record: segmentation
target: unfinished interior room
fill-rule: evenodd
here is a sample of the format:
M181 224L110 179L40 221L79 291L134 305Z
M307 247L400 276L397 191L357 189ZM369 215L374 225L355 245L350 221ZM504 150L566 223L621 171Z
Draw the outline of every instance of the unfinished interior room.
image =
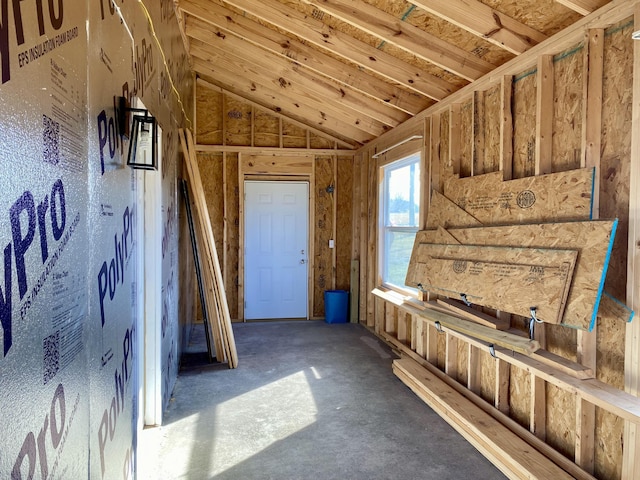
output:
M0 478L25 479L397 478L640 479L640 255L640 0L12 0L0 1Z

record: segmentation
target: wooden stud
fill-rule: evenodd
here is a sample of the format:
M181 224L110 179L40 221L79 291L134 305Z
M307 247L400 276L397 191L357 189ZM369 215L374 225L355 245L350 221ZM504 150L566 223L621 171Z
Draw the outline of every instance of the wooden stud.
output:
M368 236L369 232L368 217L369 185L368 181L369 177L369 169L370 159L369 152L365 150L361 155L360 184L360 218L355 220L360 222L360 297L359 312L360 310L359 322L364 325L369 326L368 321L368 303L370 299L369 289L367 290L370 271L368 267Z
M412 314L412 321L415 326L415 341L412 345L412 349L422 358L426 358L426 349L427 345L426 338L427 333L424 330L428 328L428 324L419 317Z
M223 183L222 187L223 197L223 233L222 256L222 268L225 292L230 292L234 286L231 281L232 277L229 273L229 263L227 247L229 243L229 208L230 200L227 195L228 188L227 173L227 157L226 153L223 153L222 158L222 171Z
M441 184L442 178L441 168L440 147L441 125L440 114L436 114L430 117L431 123L431 137L430 135L431 145L430 161L429 165L430 171L429 175L430 179L430 183L424 185L429 201L431 201L431 191L434 190L441 192L442 190Z
M238 241L238 297L238 321L245 321L244 314L244 240L244 203L245 199L244 184L244 173L242 167L243 155L238 153L238 177L239 199L239 203L238 218L239 222Z
M438 364L437 363L438 357L438 336L440 334L429 322L428 324L425 320L423 328L423 332L426 336L425 343L426 346L425 357L428 361L434 365Z
M480 395L481 391L482 377L481 379L482 370L482 366L480 349L468 343L467 348L468 348L467 357L467 370L468 374L467 383L467 388L475 394Z
M500 134L500 171L502 171L504 180L511 180L513 173L513 122L512 107L513 85L513 76L503 76L501 80L501 111Z
M367 222L368 227L367 262L367 289L368 295L372 295L371 293L375 286L380 284L378 271L377 254L377 245L378 223L377 219L378 201L378 188L380 171L376 160L371 158L369 164L369 184L368 207L367 211L368 215ZM374 303L371 299L371 307ZM370 312L370 318L372 317Z
M545 381L534 373L530 373L531 394L530 401L530 431L542 440L546 440L546 385Z
M227 116L226 95L222 93L222 98L221 102L222 104L221 109L221 113L222 119L221 117L222 133L222 144L225 145L227 144L227 127L226 129L227 121Z
M459 174L460 170L461 154L461 105L456 103L450 105L449 113L450 117L449 128L449 166L452 170L454 174Z
M349 323L358 323L358 315L359 293L359 276L360 274L359 261L357 258L353 258L351 263L350 276L350 293L349 295L350 305L349 307L350 317Z
M337 173L337 158L334 154L331 159L332 171L332 185L334 189L333 193L330 194L332 202L332 239L334 243L334 247L332 248L331 257L332 266L331 271L331 283L332 289L336 289L337 273L337 249L340 245L336 245L337 241L337 199L339 194L338 190Z
M604 59L604 29L591 29L586 34L584 46L583 101L582 146L581 164L595 169L592 204L592 219L599 219L600 164L601 158L602 113ZM596 413L594 405L578 397L576 406L575 462L588 472L594 473L595 439L595 421ZM577 355L579 363L594 372L596 371L596 360L597 340L596 329L590 332L582 331L577 331Z
M543 55L538 58L537 84L536 119L535 175L542 175L552 172L552 146L554 101L554 85L553 62L553 56L549 55Z
M471 176L478 175L484 173L485 139L485 91L474 91L473 99L471 103L472 111L472 134L470 139L472 156L471 167Z
M430 191L429 186L431 182L430 178L431 170L431 118L426 118L423 124L423 136L421 152L420 173L420 190L419 194L420 200L420 207L418 227L423 230L426 226L426 221L428 214L430 200L429 199Z
M407 328L407 318L408 314L403 311L396 311L397 319L397 334L396 336L399 341L406 344L410 341L410 329Z
M510 374L510 364L500 359L496 359L495 364L495 389L494 406L500 411L508 415L510 409L509 398Z
M447 333L445 333L446 341L445 364L445 373L453 378L457 378L458 372L458 342L456 337Z
M414 351L418 350L417 349L417 340L418 342L417 335L418 325L417 316L409 314L410 316L410 324L411 334L410 332L411 339L409 343L409 348Z
M627 303L635 311L640 310L640 162L636 160L640 158L640 42L636 41L633 46L633 85L631 139L631 162L630 185L630 200L627 275ZM636 396L640 396L640 321L627 323L625 339L625 391ZM640 478L640 426L629 422L625 422L623 442L624 446L623 454L622 473L622 479L633 479ZM640 6L636 6L634 10L634 31L640 30Z
M398 321L397 314L397 309L392 305L385 303L384 326L384 332L391 334L397 337L397 325Z

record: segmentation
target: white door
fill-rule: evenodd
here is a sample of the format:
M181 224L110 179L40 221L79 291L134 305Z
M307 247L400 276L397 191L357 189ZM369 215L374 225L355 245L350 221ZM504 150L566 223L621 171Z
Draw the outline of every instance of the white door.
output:
M246 181L245 186L245 240L244 275L245 319L263 319L308 318L308 224L309 184L304 182L264 181Z

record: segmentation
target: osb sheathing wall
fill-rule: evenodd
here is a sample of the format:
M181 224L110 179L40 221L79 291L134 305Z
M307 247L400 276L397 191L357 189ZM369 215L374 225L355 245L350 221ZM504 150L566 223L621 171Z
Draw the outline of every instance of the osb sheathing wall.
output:
M634 9L628 8L625 14L617 12L614 22L585 19L578 33L548 43L506 65L499 75L483 78L360 150L356 157L354 174L360 177L359 187L364 199L354 203L354 213L360 216L356 238L359 247L353 250L360 262L360 322L392 337L415 350L416 338L412 338L411 319L397 307L369 294L377 284L376 214L378 161L372 155L415 133L420 123L424 129L423 152L428 179L425 183L440 191L445 180L455 173L465 177L503 170L507 179L571 170L590 164L590 158L600 158L594 202L599 205L599 218L619 218L619 224L605 288L607 292L624 301L627 295L627 268L634 46L632 38ZM531 374L512 365L504 379L496 383L496 360L486 352L468 348L467 343L431 332L427 359L444 372L448 348L456 351L452 377L467 386L471 374L477 384L476 393L544 440L555 449L601 479L638 478L623 470L633 453L623 454L624 423L620 417L599 408L585 417L595 418L593 444L583 442L583 451L576 451L576 398L551 384L545 384L542 409L534 414L543 425L531 426L532 391ZM546 325L537 336L550 352L595 367L596 378L624 390L625 322L600 311L594 336L561 326ZM589 75L589 63L596 65L599 45L603 45L602 99L593 111L586 111L586 99L594 96L594 74ZM588 137L586 125L598 125L598 114L601 118L600 135L595 139ZM512 327L524 329L524 319L513 316ZM427 212L429 189L423 192L422 211ZM470 351L478 357L477 361L467 362ZM469 373L468 364L481 365ZM589 431L588 420L582 433ZM586 152L595 147L595 154ZM542 68L545 79L540 78Z
M196 91L196 141L198 145L221 145L226 147L224 152L208 153L198 152L198 160L225 285L231 317L236 320L243 320L241 280L239 270L241 243L240 232L239 163L246 152L233 151L233 147L252 147L279 148L286 157L286 148L307 149L330 149L335 146L333 142L301 127L285 121L215 89L199 84ZM352 253L353 156L323 155L314 156L310 188L313 195L309 239L314 258L309 258L311 273L310 318L322 318L324 314L323 291L333 289L349 289L350 270ZM334 239L335 248L329 248L330 239ZM283 175L276 175L273 179L282 179Z

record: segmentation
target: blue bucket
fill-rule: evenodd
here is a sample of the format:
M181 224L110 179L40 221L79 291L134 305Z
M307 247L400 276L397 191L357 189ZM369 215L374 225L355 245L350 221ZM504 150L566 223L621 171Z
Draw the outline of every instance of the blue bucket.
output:
M347 321L349 292L345 290L326 290L324 293L325 315L325 323L346 323Z

